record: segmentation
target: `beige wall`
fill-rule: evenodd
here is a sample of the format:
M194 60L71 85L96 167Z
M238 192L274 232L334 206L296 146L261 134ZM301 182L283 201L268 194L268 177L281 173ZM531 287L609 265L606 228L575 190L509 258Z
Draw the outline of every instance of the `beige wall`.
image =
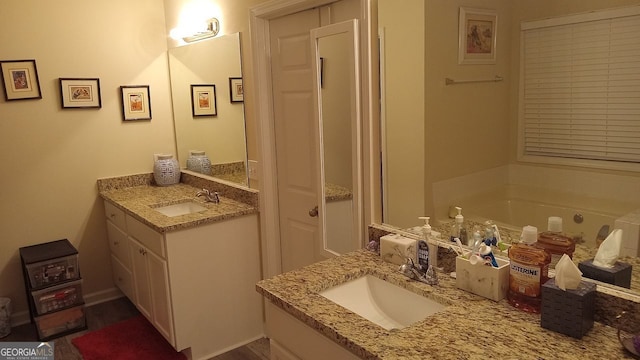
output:
M508 80L513 76L509 71L511 53L507 49L512 32L511 23L505 20L510 18L511 0L483 0L457 1L427 1L426 16L426 34L425 97L426 117L425 121L426 145L426 199L427 209L432 209L431 186L434 182L508 164L508 142L503 140L508 136L509 113L508 107L511 91ZM496 63L487 65L458 65L458 14L461 6L496 10L498 16L496 58ZM504 77L508 81L465 84L444 86L446 77L458 80L491 79L496 75Z
M89 294L113 288L103 206L96 189L97 178L153 171L152 154L160 152L175 153L167 61L163 4L161 0L63 1L3 0L0 15L0 60L36 59L43 99L6 102L0 98L0 156L3 170L0 179L0 295L13 298L15 312L27 311L18 252L19 247L67 237L79 250L84 293ZM101 78L102 109L61 109L58 77L78 77ZM119 85L150 85L152 121L122 122Z
M424 198L425 194L425 77L425 2L421 0L403 0L400 7L397 0L378 0L378 26L384 39L381 51L381 76L385 90L384 106L381 117L384 124L383 150L384 154L384 190L386 200L383 206L385 213L385 222L397 226L408 227L417 222L419 216L425 216Z

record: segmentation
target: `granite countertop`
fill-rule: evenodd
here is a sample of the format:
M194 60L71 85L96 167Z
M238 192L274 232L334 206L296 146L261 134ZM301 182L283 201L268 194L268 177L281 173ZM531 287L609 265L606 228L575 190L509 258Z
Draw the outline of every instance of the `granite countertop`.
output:
M202 198L194 196L201 188L181 183L170 186L141 185L100 191L100 196L155 230L162 233L175 231L200 225L219 221L233 217L257 213L257 207L222 196L220 196L220 203L205 202ZM165 216L152 208L180 203L186 201L193 201L206 208L206 211L171 217Z
M352 196L352 191L342 186L335 184L329 183L325 183L325 201L330 202L335 201L348 200L352 199L353 195Z
M434 287L405 278L398 271L397 266L383 261L374 253L360 250L260 281L257 285L257 291L274 304L360 357L366 359L521 359L632 359L623 349L617 340L616 329L596 322L590 332L579 340L540 327L540 315L525 313L510 306L506 300L495 302L456 288L454 279L443 273L439 273L440 284ZM370 274L419 294L449 305L442 311L403 329L388 331L359 316L321 296L318 292L366 274Z

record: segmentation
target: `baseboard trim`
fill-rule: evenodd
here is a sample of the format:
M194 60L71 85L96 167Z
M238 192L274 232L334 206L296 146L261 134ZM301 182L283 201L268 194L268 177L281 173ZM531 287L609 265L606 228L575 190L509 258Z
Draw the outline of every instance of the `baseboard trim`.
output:
M85 306L90 306L117 299L122 297L125 295L116 287L84 295Z
M266 337L266 335L264 334L260 334L255 337L242 341L233 345L217 351L213 353L203 356L197 359L193 359L190 354L184 354L186 355L188 359L195 360L207 360L237 348Z
M84 294L85 306L90 306L113 300L123 297L125 295L116 287L88 294ZM30 323L31 320L28 309L27 311L23 311L12 314L11 319L11 323L12 327L14 327Z

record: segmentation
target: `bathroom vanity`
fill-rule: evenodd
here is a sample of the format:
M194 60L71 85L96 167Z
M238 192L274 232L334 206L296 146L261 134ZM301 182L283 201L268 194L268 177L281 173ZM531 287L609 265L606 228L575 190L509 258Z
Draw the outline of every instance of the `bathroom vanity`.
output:
M232 348L262 337L263 327L261 298L254 290L255 283L260 279L260 264L257 208L251 204L220 196L220 203L205 202L194 195L203 188L182 183L166 187L153 186L150 182L133 180L133 186L103 186L99 192L104 202L114 282L176 350L186 352L190 359L206 359ZM187 214L168 216L157 210L180 204L194 204L193 211L186 209Z
M362 249L345 255L313 264L302 269L289 272L259 282L256 290L266 298L267 334L271 340L273 359L316 359L339 358L386 359L467 359L473 358L520 359L541 359L610 358L622 359L629 358L617 340L615 328L596 322L590 332L579 340L541 328L539 315L524 313L510 306L505 300L495 302L456 288L455 279L439 272L439 285L431 286L408 279L399 273L396 265L382 261L377 254ZM443 304L444 309L403 328L388 330L318 294L327 289L365 275L371 275L405 289ZM344 352L349 356L339 357Z

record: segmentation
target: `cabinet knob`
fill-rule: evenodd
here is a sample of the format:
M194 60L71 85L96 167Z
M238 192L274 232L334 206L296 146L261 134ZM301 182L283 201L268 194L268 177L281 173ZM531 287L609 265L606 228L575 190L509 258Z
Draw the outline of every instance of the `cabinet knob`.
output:
M114 241L114 243L113 241L114 245L118 245L119 243L119 241Z
M111 213L110 216L112 218L113 218L117 215L115 213Z

